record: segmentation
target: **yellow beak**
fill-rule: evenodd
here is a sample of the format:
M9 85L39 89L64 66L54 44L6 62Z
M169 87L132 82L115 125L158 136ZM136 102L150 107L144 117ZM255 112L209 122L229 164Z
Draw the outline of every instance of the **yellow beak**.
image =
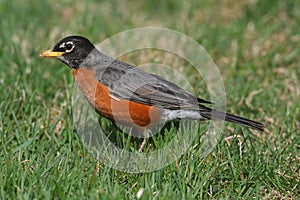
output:
M65 53L63 52L55 52L51 49L52 50L48 50L43 52L39 54L40 57L51 58L53 58L61 56Z

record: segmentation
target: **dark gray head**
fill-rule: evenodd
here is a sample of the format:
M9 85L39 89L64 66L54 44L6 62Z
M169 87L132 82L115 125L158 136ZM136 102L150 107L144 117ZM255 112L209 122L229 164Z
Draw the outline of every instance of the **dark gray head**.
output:
M91 51L95 49L94 45L86 38L85 38L81 36L68 36L61 40L54 46L52 50L49 50L44 52L39 55L42 57L54 57L66 64L72 68L79 68L81 64Z

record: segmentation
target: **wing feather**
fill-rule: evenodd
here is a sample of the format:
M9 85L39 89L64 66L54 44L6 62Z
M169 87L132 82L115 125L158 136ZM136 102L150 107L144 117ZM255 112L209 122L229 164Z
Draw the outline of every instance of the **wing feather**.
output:
M113 96L117 99L124 99L147 105L152 105L163 108L172 110L181 109L198 111L203 110L208 111L209 108L198 103L211 103L211 102L201 99L186 91L177 85L166 80L159 76L145 72L129 64L116 60L108 60L100 59L102 63L98 63L95 67L96 73L96 79L109 88L112 96Z

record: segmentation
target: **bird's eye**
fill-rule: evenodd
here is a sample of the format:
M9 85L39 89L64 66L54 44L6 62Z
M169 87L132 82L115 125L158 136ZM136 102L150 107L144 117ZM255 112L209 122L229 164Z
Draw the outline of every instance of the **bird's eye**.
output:
M74 48L74 44L71 42L67 42L65 45L66 52L71 52L73 49Z

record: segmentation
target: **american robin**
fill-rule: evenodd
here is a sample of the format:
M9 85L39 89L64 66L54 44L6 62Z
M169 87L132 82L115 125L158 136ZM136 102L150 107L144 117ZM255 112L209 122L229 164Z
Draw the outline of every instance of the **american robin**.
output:
M50 50L41 53L40 57L56 58L70 67L74 76L75 80L85 97L98 114L123 125L145 129L161 123L180 119L203 120L210 119L223 120L237 124L257 130L263 131L264 127L262 123L227 113L219 111L208 106L211 102L201 99L159 76L148 73L127 63L111 58L98 51L89 40L81 36L69 36L60 41Z

